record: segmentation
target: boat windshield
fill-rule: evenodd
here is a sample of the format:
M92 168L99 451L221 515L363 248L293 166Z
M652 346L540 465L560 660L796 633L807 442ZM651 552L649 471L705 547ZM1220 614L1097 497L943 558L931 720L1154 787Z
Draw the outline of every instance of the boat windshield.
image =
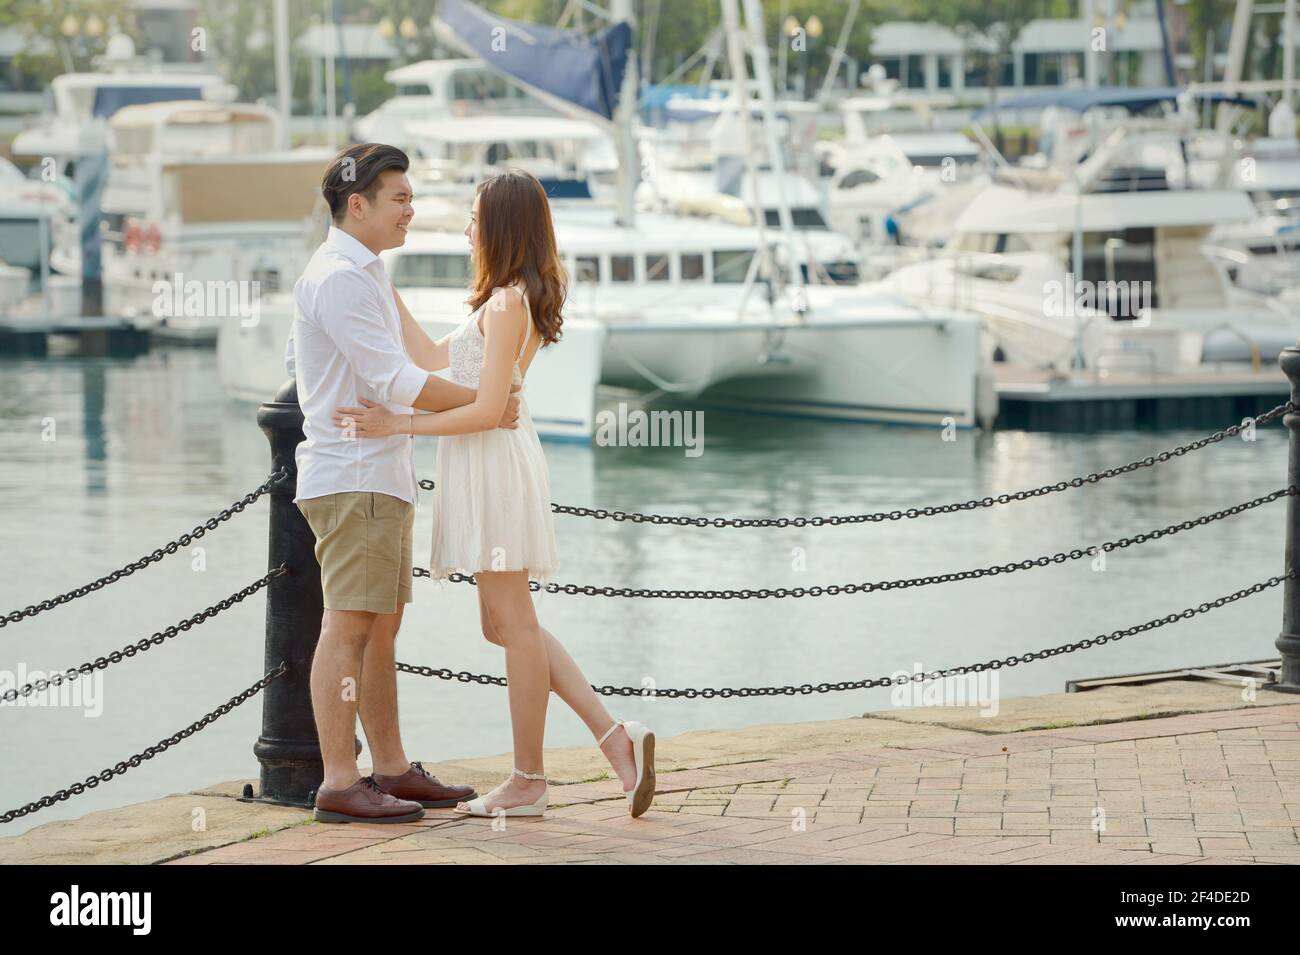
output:
M401 253L394 258L393 283L399 287L442 288L467 288L470 280L468 256L463 254L441 253Z
M809 230L813 229L826 230L830 228L818 209L810 207L790 208L792 223L795 229ZM765 225L773 228L780 227L780 220L779 209L765 209Z

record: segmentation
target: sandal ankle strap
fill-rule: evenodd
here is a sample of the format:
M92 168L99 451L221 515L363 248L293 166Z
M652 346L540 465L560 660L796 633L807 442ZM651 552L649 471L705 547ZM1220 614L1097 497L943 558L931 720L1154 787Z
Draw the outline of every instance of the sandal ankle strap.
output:
M614 722L597 741L598 746L603 744L604 741L621 725L623 725L624 721L620 719L615 719Z
M522 771L517 768L513 768L512 772L528 779L536 779L545 780L546 778L545 773L527 773Z

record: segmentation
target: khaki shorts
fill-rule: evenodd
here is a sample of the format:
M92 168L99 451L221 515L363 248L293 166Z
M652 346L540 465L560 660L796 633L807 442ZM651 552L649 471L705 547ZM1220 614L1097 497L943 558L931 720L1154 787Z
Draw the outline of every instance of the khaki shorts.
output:
M415 508L413 504L384 493L355 491L337 493L299 501L298 506L316 537L315 555L320 566L325 609L389 614L397 612L398 604L412 601L412 531Z

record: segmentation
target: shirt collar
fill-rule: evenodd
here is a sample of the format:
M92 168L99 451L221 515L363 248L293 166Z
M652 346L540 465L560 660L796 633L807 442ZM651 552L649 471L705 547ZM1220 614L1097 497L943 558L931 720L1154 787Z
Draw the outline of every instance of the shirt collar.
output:
M379 260L379 256L370 251L365 245L345 231L334 225L330 225L325 243L338 251L360 267L364 268Z

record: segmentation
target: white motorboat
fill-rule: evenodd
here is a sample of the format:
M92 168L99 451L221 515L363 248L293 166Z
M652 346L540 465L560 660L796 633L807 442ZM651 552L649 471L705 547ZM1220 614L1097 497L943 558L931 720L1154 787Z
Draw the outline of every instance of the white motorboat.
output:
M983 191L955 223L953 239L940 257L899 268L884 284L909 300L972 310L982 316L1005 360L1018 365L1067 371L1074 367L1157 372L1184 371L1217 359L1268 361L1300 335L1300 318L1274 298L1247 293L1231 281L1222 263L1201 248L1219 223L1249 220L1255 210L1241 192L1197 190L1193 202L1186 191L1075 194L1068 189L1042 193L997 184ZM1076 275L1071 266L1075 232L1081 232L1082 272Z
M50 81L53 112L15 135L10 148L11 155L25 161L40 162L53 159L58 175L76 179L75 164L87 147L86 130L97 121L108 118L124 106L179 99L201 99L210 94L229 95L231 88L222 77L205 67L187 69L171 63L165 69L135 56L134 42L123 33L109 38L101 72L64 73Z
M820 153L830 172L827 204L831 227L857 241L869 258L872 251L891 245L932 245L946 238L952 221L987 178L981 172L979 147L958 132L926 131L876 135L864 140L849 139L825 144ZM943 215L926 216L928 211L942 205ZM894 218L897 229L890 230L889 218ZM958 201L944 201L959 196Z
M156 338L200 344L214 344L220 323L249 321L260 297L291 285L311 254L313 234L323 232L323 201L319 194L320 179L332 151L318 148L276 150L278 114L261 105L179 100L123 108L109 121L110 167L101 205L103 299L105 315L127 318Z
M384 80L395 87L395 94L371 112L354 120L350 133L356 142L378 142L396 146L411 154L417 149L417 137L409 128L411 123L424 123L469 116L501 116L554 115L554 111L544 105L501 74L490 69L480 60L473 58L424 60L404 65L384 73Z
M797 311L790 292L780 291L769 301L766 285L754 281L759 260L756 230L716 221L641 213L634 228L616 225L612 207L589 202L553 205L557 242L572 280L561 343L542 350L528 378L529 407L540 432L549 438L591 439L599 406L598 384L762 412L917 425L970 427L993 416L987 379L979 370L979 320L943 307L918 309L877 290L836 286L811 287L800 294ZM468 268L465 239L459 231L411 229L404 245L381 255L407 306L433 337L445 335L463 321ZM259 326L223 323L218 343L220 375L228 392L251 399L272 394L285 377L282 360L293 309L264 305Z
M1220 361L1270 361L1300 334L1300 316L1281 299L1241 288L1211 241L1222 229L1255 222L1259 215L1245 191L1215 186L1232 157L1218 148L1222 137L1195 127L1195 118L1180 90L1072 90L1003 104L1008 110L1053 103L1061 115L1076 118L1045 125L1056 145L1036 167L1000 169L999 182L984 189L956 221L944 255L898 269L885 283L912 301L944 304L981 313L1005 361L1033 368L1182 372ZM1154 117L1135 114L1177 104L1177 111Z

